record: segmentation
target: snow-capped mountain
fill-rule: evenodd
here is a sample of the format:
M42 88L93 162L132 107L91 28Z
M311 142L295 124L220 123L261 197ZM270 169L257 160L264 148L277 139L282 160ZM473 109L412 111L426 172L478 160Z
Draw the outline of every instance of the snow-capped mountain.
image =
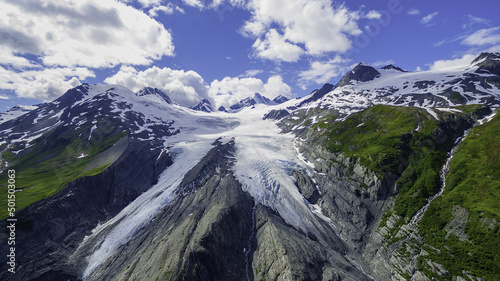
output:
M199 103L191 107L190 108L194 110L206 112L212 112L214 111L212 105L208 99L202 99Z
M39 106L35 105L30 106L22 105L16 105L10 109L5 112L0 112L0 123L6 122L6 121L17 118L22 115L35 109Z
M272 101L268 98L258 93L256 93L251 97L246 98L231 106L230 107L230 112L237 112L246 107L252 107L257 104L271 105L275 105L277 103L274 101Z
M281 95L279 95L272 100L272 101L277 104L280 104L285 102L289 100L290 99L286 97Z
M499 54L481 54L471 65L436 71L408 72L392 65L378 69L360 63L336 85L327 84L303 98L291 100L281 97L271 100L259 94L244 99L227 110L214 111L207 99L190 109L177 105L160 89L145 88L136 93L120 85L81 85L68 91L55 101L43 104L19 117L0 124L1 168L16 170L17 208L16 249L17 274L7 272L7 255L0 255L1 280L248 280L397 280L413 276L416 281L435 276L490 276L496 269L479 271L473 263L457 271L455 263L445 263L439 254L468 257L469 253L449 246L463 240L468 217L477 217L483 228L468 239L482 238L463 247L482 247L488 243L496 245L498 223L493 215L460 202L470 202L460 184L465 178L468 189L476 188L465 176L471 168L465 164L449 165L454 155L479 167L480 174L471 174L475 182L486 178L492 190L500 180L497 174L495 152L483 158L482 143L490 150L498 146L498 106L500 102ZM469 145L463 138L468 129L475 153L466 153ZM0 235L0 251L7 251L7 235ZM447 174L453 177L453 190L444 189ZM482 261L479 248L470 248L472 258ZM433 218L433 208L441 210L450 217ZM425 232L442 235L437 245ZM436 232L430 222L438 219L442 229ZM496 205L481 201L481 205L496 211ZM0 174L0 182L7 182L6 172ZM5 208L0 214L4 220L9 216ZM451 151L462 147L464 155ZM456 201L442 206L448 197ZM489 193L480 185L482 197Z
M140 91L135 94L138 96L147 96L151 99L153 97L155 97L159 99L158 101L160 102L164 102L163 101L169 104L173 103L172 102L168 95L162 91L156 88L147 87L140 90Z
M365 64L361 63L343 77L333 90L316 103L311 104L312 107L328 107L342 109L347 112L355 108L366 108L375 104L383 104L413 106L434 107L454 106L468 104L484 104L499 105L498 92L500 85L497 72L500 67L500 61L497 54L482 54L469 65L458 66L445 69L416 72L408 72L392 65L377 69Z

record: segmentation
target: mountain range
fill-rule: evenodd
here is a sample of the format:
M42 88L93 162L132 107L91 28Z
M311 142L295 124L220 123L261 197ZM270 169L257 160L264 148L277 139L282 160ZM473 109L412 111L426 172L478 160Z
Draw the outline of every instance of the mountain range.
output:
M0 218L8 225L15 218L15 273L9 272L9 230L0 235L1 280L497 280L500 275L500 118L497 114L500 103L500 53L482 53L470 65L410 73L392 64L378 69L361 62L336 84L326 84L303 98L290 100L281 96L272 100L257 93L229 107L216 110L206 98L190 108L179 106L159 89L146 87L136 93L121 85L83 84L68 91L56 100L31 107L17 107L0 116L0 191L7 195L10 171L15 171L15 213L8 212L8 197L1 197Z

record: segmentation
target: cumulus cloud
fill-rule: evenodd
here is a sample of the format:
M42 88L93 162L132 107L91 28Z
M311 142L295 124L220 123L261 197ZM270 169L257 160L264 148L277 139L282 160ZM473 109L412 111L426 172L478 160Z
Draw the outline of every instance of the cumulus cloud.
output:
M482 29L481 29L475 32L464 39L461 43L465 45L472 46L478 46L491 45L495 44L500 43L500 27L492 27L494 28Z
M311 62L309 69L300 73L299 72L300 82L302 89L306 89L308 85L313 82L319 84L323 84L331 81L332 78L345 74L352 67L347 64L349 61L339 56L334 57L336 58L325 61L315 61Z
M436 12L434 12L423 17L420 21L421 24L429 26L431 22L438 14L437 10Z
M200 9L204 8L203 2L202 4L200 1L201 0L182 0L186 5Z
M135 65L148 65L164 56L174 56L174 48L171 34L163 25L141 11L123 3L112 0L88 0L84 1L70 0L65 1L47 0L4 0L0 12L0 64L3 74L0 78L1 89L14 89L17 95L43 99L52 98L74 84L70 76L81 77L89 77L94 75L90 68L107 68L122 64ZM160 4L162 0L139 0L142 5L150 7ZM27 87L40 86L38 95L38 89L27 90ZM61 90L47 90L61 85ZM41 77L28 78L37 72ZM5 81L10 81L13 86Z
M365 18L372 20L377 19L381 19L382 17L382 15L377 11L371 10L373 11L369 11L365 16Z
M278 0L274 1L262 0L252 0L247 4L253 16L243 26L240 31L243 35L256 40L253 46L256 56L267 59L291 62L297 61L302 54L313 55L319 55L329 52L343 53L349 50L352 43L349 37L361 34L357 22L360 18L359 12L352 12L342 5L333 7L330 0ZM365 17L378 18L380 14L372 10Z
M60 96L68 89L77 86L81 84L80 80L83 80L89 77L95 77L94 73L86 68L75 68L61 67L41 69L17 72L13 71L10 69L0 66L0 89L15 90L16 94L20 97L40 99L46 101L50 101Z
M283 82L282 77L278 75L270 77L265 83L260 79L252 77L245 78L233 77L226 77L221 80L214 80L210 85L209 93L212 101L217 108L221 106L228 107L247 97L251 96L255 93L259 93L271 99L281 95L291 98L293 97L290 86Z
M172 100L181 105L186 106L191 106L197 103L203 98L208 98L208 88L203 79L199 74L194 71L174 70L166 67L160 68L154 66L140 72L131 66L123 66L116 74L110 77L106 78L104 82L110 84L119 84L127 87L134 91L137 91L145 87L156 87L166 92Z
M0 35L2 39L0 44L14 48L19 52L40 55L43 62L47 65L101 67L108 67L122 63L135 64L150 64L153 60L165 55L173 55L174 50L171 35L162 25L142 12L124 4L112 0L62 1L47 1L7 0L0 12Z
M429 70L437 71L451 69L459 67L464 68L468 66L477 56L471 54L467 54L463 56L462 57L448 60L439 60L434 62L430 65Z
M303 49L287 40L274 29L271 29L265 36L265 37L262 41L259 37L252 46L256 52L257 57L273 60L283 61L288 62L294 62L298 61L299 57L303 53Z

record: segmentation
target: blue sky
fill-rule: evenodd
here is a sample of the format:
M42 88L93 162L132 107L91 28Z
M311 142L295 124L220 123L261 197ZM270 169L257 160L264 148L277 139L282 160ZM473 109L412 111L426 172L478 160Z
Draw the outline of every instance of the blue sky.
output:
M303 96L326 83L336 83L348 70L361 61L377 67L393 64L410 71L422 71L470 61L482 51L500 51L500 22L498 15L500 5L495 1L438 1L416 0L350 1L341 2L326 0L116 0L0 0L0 111L4 111L16 104L32 104L55 99L68 89L84 82L122 84L134 90L150 85L162 89L180 104L189 106L204 98L211 100L216 106L229 105L257 91L271 98L280 94L291 97Z

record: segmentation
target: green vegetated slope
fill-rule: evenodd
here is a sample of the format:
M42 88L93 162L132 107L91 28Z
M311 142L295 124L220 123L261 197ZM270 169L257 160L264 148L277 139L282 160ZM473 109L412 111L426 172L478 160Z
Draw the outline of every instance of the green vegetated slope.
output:
M475 276L481 277L487 280L500 280L500 151L500 116L496 115L493 120L483 125L471 129L466 139L461 143L460 148L452 160L449 173L446 178L446 188L442 196L436 199L425 214L419 226L419 233L423 236L425 243L431 245L435 249L425 249L431 255L419 257L419 268L424 271L428 277L439 277L424 267L427 259L442 264L450 274L443 280L452 280L451 276L465 276L467 272Z
M446 154L452 147L456 137L471 123L476 112L485 109L481 106L472 106L462 107L460 112L453 113L435 110L440 120L435 119L426 109L411 107L404 107L380 105L376 105L361 112L352 115L341 122L334 122L326 119L315 125L325 130L323 137L326 141L325 145L329 151L360 159L360 163L376 173L381 178L391 176L398 179L396 184L399 188L394 211L403 218L409 219L421 208L426 204L426 199L435 194L439 189L439 171L444 163Z
M89 138L92 125L83 126L75 131L69 130L61 126L47 133L31 143L32 147L27 148L27 152L18 156L12 153L29 144L23 143L18 144L3 152L2 159L13 164L8 168L16 171L15 183L16 189L16 211L55 194L69 183L80 177L96 175L112 164L99 161L100 166L93 165L98 156L122 138L126 136L125 132L118 132L113 124L106 122L100 122L92 133L93 137ZM2 173L0 177L0 194L7 194L7 173ZM3 207L0 211L0 220L8 216L7 209ZM0 206L7 206L7 197L3 195L0 199Z

